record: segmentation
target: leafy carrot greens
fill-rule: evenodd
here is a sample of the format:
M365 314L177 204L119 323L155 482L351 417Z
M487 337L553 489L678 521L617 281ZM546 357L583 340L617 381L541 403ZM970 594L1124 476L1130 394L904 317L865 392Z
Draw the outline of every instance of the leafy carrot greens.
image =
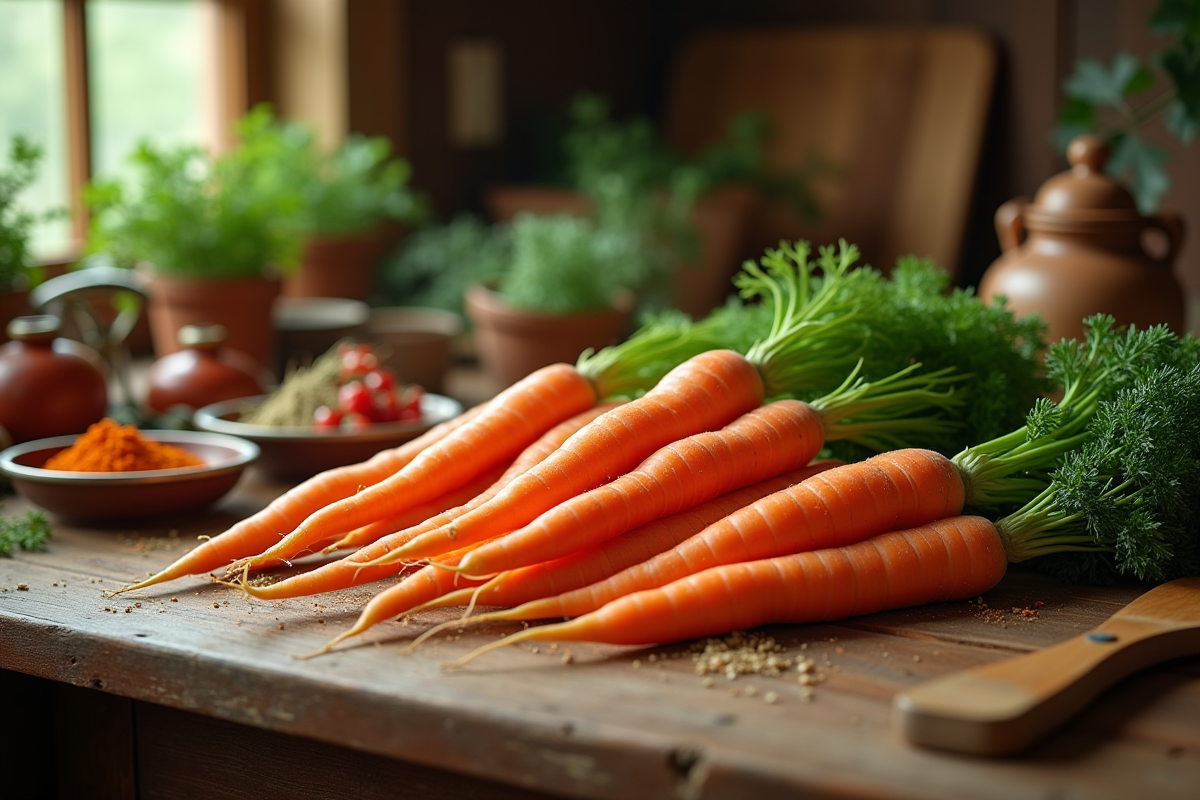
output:
M1044 491L1022 508L996 524L1010 550L1010 561L1036 557L1037 566L1061 579L1076 582L1110 582L1123 575L1149 582L1200 574L1200 364L1187 367L1169 364L1146 369L1112 398L1100 402L1087 427L1088 438L1077 448L1066 452Z

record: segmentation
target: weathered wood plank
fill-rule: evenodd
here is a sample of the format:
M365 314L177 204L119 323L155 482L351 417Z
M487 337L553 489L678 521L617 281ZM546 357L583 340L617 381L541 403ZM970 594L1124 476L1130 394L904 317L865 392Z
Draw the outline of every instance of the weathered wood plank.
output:
M439 665L517 627L497 625L432 641L411 656L400 656L401 646L429 625L454 617L451 609L421 615L409 624L387 623L363 637L365 644L307 661L296 660L348 626L377 586L286 602L260 602L197 577L138 595L108 599L103 591L173 560L205 532L216 532L225 518L218 512L170 528L102 532L60 529L49 552L0 559L0 667L293 737L305 748L317 741L489 781L570 797L743 797L770 790L824 796L985 798L1062 797L1188 797L1200 780L1200 661L1194 659L1162 666L1117 686L1084 715L1024 758L989 761L915 749L900 741L890 723L892 695L922 679L1062 641L1100 622L1139 592L1138 587L1105 588L1063 587L1034 574L1015 572L983 598L987 606L961 602L888 613L834 625L769 627L789 654L811 656L825 679L806 703L796 676L717 678L709 688L695 672L686 645L643 649L572 645L573 664L561 663L564 648L518 646L497 651L461 670L447 673ZM269 500L270 493L243 486L232 500L242 514Z

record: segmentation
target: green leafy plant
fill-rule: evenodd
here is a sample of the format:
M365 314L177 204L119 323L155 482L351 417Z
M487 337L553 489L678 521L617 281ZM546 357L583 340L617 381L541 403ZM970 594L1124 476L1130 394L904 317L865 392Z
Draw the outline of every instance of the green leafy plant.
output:
M231 158L243 161L258 174L261 181L285 188L299 187L303 197L303 227L308 234L323 236L352 236L370 232L389 219L419 226L428 216L427 200L410 188L411 169L407 161L392 157L390 141L386 138L350 134L334 151L322 152L316 142L313 130L303 123L276 119L269 105L261 104L253 109L238 126L242 145Z
M1051 140L1063 152L1072 139L1083 133L1099 133L1110 145L1113 152L1106 169L1115 178L1128 180L1141 212L1152 213L1171 184L1165 168L1167 156L1163 148L1144 139L1139 131L1155 120L1180 141L1189 144L1200 127L1200 0L1161 0L1148 22L1153 33L1175 37L1169 46L1142 59L1126 51L1117 53L1109 64L1096 59L1080 59L1062 87L1066 98Z
M534 311L563 314L601 310L611 306L616 295L622 290L633 292L644 302L661 304L670 261L645 240L641 229L612 220L599 221L567 215L542 215L520 214L511 223L512 257L498 284L498 293L512 305Z
M287 272L297 265L303 236L303 185L278 172L279 157L256 142L215 158L194 145L163 149L142 141L129 158L135 176L130 181L96 181L86 187L84 197L93 212L87 244L88 253L102 253L124 267L146 262L156 272L192 277L225 278L261 276L275 270Z
M397 248L382 260L377 270L371 300L375 306L408 305L432 307L462 313L464 292L469 284L497 277L503 273L511 258L511 240L507 226L490 225L470 214L463 214L444 224L427 226L408 234Z
M17 205L17 198L36 178L38 164L42 156L42 149L23 136L18 135L12 139L6 168L0 168L0 290L11 290L36 283L40 272L29 249L33 228L39 216ZM48 212L45 216L53 216L56 212Z
M627 185L629 196L640 197L664 191L684 202L684 207L710 191L729 184L743 184L754 187L771 200L790 203L803 217L818 218L820 210L809 186L813 177L829 167L816 159L790 175L770 168L765 161L765 146L771 135L768 117L758 112L745 112L730 119L725 139L714 143L690 160L664 144L651 120L635 116L623 122L612 119L609 99L595 94L582 93L573 98L570 107L571 126L564 136L562 145L566 161L564 169L566 182L604 201L613 192L604 186L618 180Z

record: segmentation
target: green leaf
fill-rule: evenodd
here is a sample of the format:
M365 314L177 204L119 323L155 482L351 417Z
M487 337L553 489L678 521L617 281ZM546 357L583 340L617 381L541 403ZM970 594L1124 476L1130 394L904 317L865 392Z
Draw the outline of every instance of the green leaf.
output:
M1165 35L1174 35L1193 40L1200 40L1200 3L1196 0L1160 0L1159 4L1148 20L1150 29L1153 33Z
M1174 103L1165 113L1163 122L1166 129L1180 140L1183 144L1190 144L1200 130L1200 117L1189 113L1185 106L1180 103Z
M1176 48L1163 53L1161 59L1162 68L1168 73L1175 87L1177 99L1194 125L1200 122L1200 47L1180 45Z
M1081 59L1076 65L1075 71L1064 82L1064 93L1069 97L1099 105L1116 106L1121 104L1130 86L1138 86L1138 73L1144 69L1139 59L1126 51L1121 51L1114 57L1111 67L1096 59Z
M1128 182L1139 210L1145 214L1153 213L1157 209L1159 201L1171 184L1164 166L1167 156L1163 148L1145 141L1134 132L1127 132L1114 138L1112 156L1106 167L1106 172L1114 178Z

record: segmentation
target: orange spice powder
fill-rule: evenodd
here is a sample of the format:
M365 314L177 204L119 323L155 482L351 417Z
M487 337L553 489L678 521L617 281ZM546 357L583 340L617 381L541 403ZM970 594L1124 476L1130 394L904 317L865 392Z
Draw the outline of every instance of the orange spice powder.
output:
M145 437L132 425L121 425L108 417L94 424L70 447L54 455L45 463L44 468L54 470L92 472L122 472L152 470L199 466L205 463L202 459L176 446L153 441Z

